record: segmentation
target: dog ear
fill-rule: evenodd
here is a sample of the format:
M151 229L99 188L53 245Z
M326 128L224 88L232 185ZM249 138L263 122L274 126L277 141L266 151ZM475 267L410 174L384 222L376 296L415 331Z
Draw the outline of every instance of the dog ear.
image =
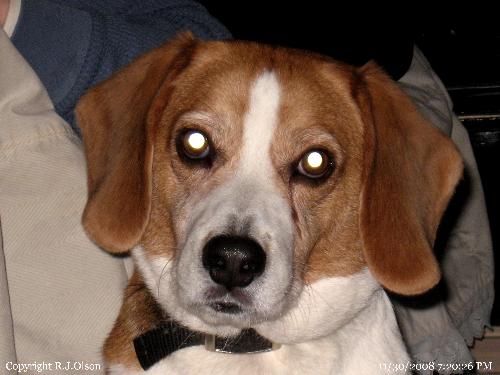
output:
M149 217L151 193L151 182L154 128L166 104L173 80L189 63L192 53L197 42L190 33L184 33L162 46L144 55L113 75L107 80L92 89L80 99L76 109L77 121L82 132L86 155L88 176L88 201L82 217L83 224L89 236L99 245L112 252L124 252L136 245L141 238Z
M402 295L411 295L423 293L436 285L440 278L440 271L433 253L433 245L440 220L462 174L462 163L460 155L452 142L420 114L410 98L374 63L368 63L358 71L360 81L357 86L356 96L366 128L365 145L365 173L361 196L360 227L366 261L371 272L382 285L389 290Z

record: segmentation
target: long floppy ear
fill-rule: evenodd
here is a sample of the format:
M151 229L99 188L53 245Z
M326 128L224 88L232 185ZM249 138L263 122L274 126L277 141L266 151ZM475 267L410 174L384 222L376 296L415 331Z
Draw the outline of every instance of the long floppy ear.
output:
M440 278L440 271L433 253L433 246L438 225L446 207L462 174L462 163L460 155L451 141L419 113L409 97L372 62L359 69L360 81L356 95L366 127L365 148L365 175L361 198L360 226L366 261L371 272L382 285L389 290L402 295L411 295L423 293L436 285Z
M189 63L192 52L197 42L190 33L183 33L164 45L144 55L91 90L81 98L76 108L77 120L83 136L87 161L88 179L88 201L82 217L83 224L89 236L99 245L111 252L124 252L136 245L140 239L148 220L150 211L152 160L153 151L152 142L155 124L165 105L172 81Z

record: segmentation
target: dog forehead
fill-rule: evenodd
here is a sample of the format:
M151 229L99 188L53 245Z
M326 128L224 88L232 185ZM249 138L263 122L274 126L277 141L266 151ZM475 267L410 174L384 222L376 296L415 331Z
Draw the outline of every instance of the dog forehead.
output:
M352 96L352 87L355 83L354 69L341 63L307 52L244 42L225 43L213 42L205 44L201 52L194 55L191 77L197 77L197 83L191 88L207 107L230 116L232 125L243 125L242 118L249 108L251 91L256 81L266 72L273 72L280 90L279 116L277 130L284 126L289 133L295 129L299 131L315 125L321 125L329 129L352 134L352 129L340 129L352 127L346 124L358 120L357 115L359 111Z
M265 152L257 153L271 144L267 156L284 160L290 155L301 152L303 135L315 127L317 133L333 134L340 145L347 146L346 153L357 153L362 137L362 123L352 93L353 70L349 67L315 55L288 49L244 42L208 42L201 45L200 50L195 53L189 65L176 83L172 103L166 109L174 112L170 118L175 121L179 114L194 112L213 118L207 130L216 141L220 141L231 155L239 155L244 142L251 144L255 154L262 156ZM256 118L263 119L267 114L277 118L255 126L260 122ZM273 96L278 99L270 111ZM269 122L273 126L264 126Z

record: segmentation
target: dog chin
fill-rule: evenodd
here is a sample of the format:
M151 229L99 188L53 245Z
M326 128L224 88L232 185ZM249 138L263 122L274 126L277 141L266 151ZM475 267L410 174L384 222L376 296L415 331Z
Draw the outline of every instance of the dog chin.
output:
M220 326L231 326L238 329L243 329L251 327L253 325L266 320L266 318L255 312L244 308L231 306L227 307L211 304L207 305L203 305L196 309L196 315L207 324L215 327Z
M249 328L261 323L274 320L281 316L283 312L281 308L275 308L271 311L262 312L251 308L238 307L210 304L202 306L197 311L200 318L208 324L217 326L220 325L229 325L239 329Z
M220 302L190 303L186 304L182 299L177 297L177 303L172 304L172 299L166 304L162 304L164 309L170 317L189 328L193 330L225 337L237 335L243 329L255 327L263 323L275 321L288 311L295 300L295 297L291 301L287 298L272 306L272 309L258 311L255 307L246 305Z
M297 305L302 289L301 285L294 285L289 292L285 294L284 298L273 304L265 307L258 303L259 309L254 306L257 304L240 304L226 301L218 302L193 303L183 308L184 313L177 315L177 319L191 329L222 336L230 336L238 334L242 329L253 328L279 321L286 314Z
M266 321L261 317L259 318L254 312L246 310L231 313L216 311L212 306L206 305L200 305L184 307L181 304L174 306L170 304L167 306L163 305L163 308L169 317L175 320L186 327L192 330L224 337L234 336L240 333L242 329L248 328L260 321Z
M209 331L223 327L225 331L229 326L239 331L239 330L251 327L266 321L273 320L282 315L282 308L276 306L270 311L257 311L255 308L231 302L218 301L216 302L209 302L202 304L192 304L184 308L185 313L180 320L186 320L187 325L194 320L203 322L206 326L210 327ZM191 314L191 319L186 316ZM196 327L189 327L195 330Z

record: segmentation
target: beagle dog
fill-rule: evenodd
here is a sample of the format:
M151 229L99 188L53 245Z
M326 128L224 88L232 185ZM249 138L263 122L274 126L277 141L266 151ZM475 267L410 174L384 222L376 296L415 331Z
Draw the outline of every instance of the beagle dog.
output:
M410 371L411 364L385 289L404 296L424 293L438 283L440 273L432 248L439 222L462 172L462 160L451 141L420 115L410 98L372 62L358 69L313 53L240 41L199 41L187 32L143 56L88 92L77 105L77 117L83 136L88 166L88 201L82 218L86 231L97 244L112 253L131 252L136 267L125 293L123 306L103 349L108 374L378 374Z

